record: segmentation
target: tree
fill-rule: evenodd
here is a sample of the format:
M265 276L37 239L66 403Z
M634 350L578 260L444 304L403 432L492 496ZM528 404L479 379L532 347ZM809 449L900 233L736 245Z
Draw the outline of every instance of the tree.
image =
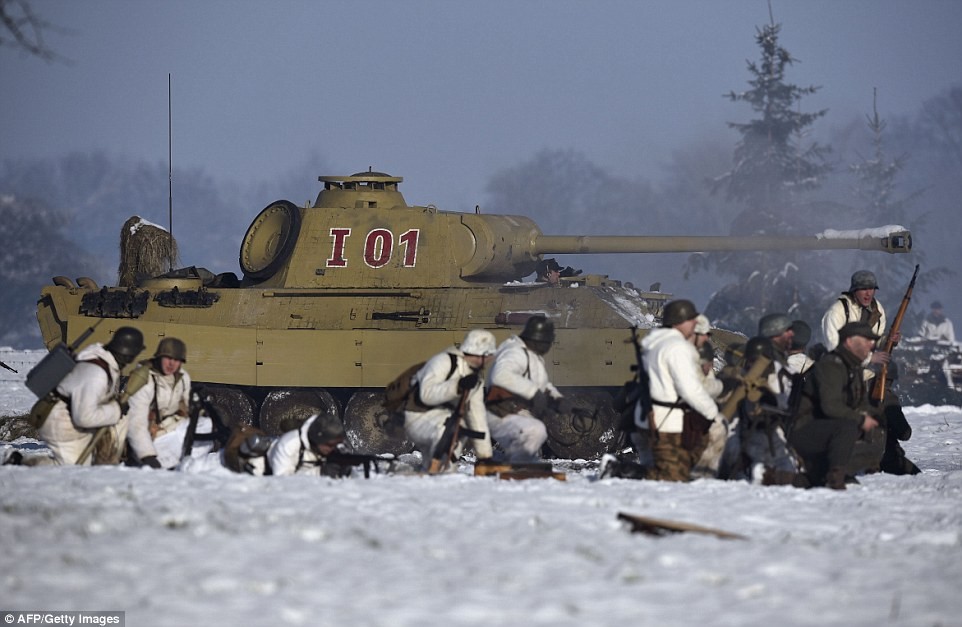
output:
M712 192L724 191L727 199L742 205L730 229L733 235L812 233L811 215L798 210L806 193L819 188L824 178L833 169L825 159L831 149L814 142L806 144L805 138L811 125L828 111L800 112L799 102L805 96L815 93L819 87L802 87L786 82L786 71L796 61L778 41L781 26L773 22L756 31L756 41L761 51L761 61L748 63L750 89L727 96L732 102L747 102L758 117L745 123L729 123L741 136L734 151L732 169L712 181ZM706 313L719 325L753 335L759 317L771 311L796 312L825 290L811 281L806 281L799 271L802 255L773 252L719 253L691 256L686 267L686 276L705 268L736 277L736 281L717 291L706 308Z
M887 122L879 117L876 101L877 95L873 99L873 113L866 116L868 128L871 134L872 156L861 158L860 162L850 165L849 170L856 180L854 193L861 203L861 214L866 222L874 224L886 223L903 225L909 217L909 210L913 202L922 195L922 190L914 191L904 198L896 197L896 177L903 172L908 159L907 153L890 159L886 153L884 138ZM916 263L921 265L916 286L919 292L949 276L951 271L943 267L925 268L926 253L916 249L911 255L899 255L894 263L881 264L873 269L881 286L907 286ZM923 228L928 216L928 212L912 214L913 229ZM906 327L916 327L923 314L916 312L912 321L906 320Z
M44 43L44 32L55 28L48 22L34 12L27 0L0 0L0 47L6 46L21 50L50 62L60 57Z
M35 348L41 344L36 319L36 305L41 286L49 284L53 276L69 273L71 281L80 276L93 276L102 262L84 252L64 235L67 220L65 214L35 200L22 199L6 194L0 197L0 291L3 295L3 305L0 309L0 345L9 345L18 348Z
M485 213L512 214L530 217L545 234L651 234L653 224L672 224L671 213L659 203L657 195L647 182L629 180L611 175L587 159L583 154L569 150L546 150L541 151L522 164L494 173L486 187L488 202L481 210ZM624 257L579 255L577 260L564 261L593 273L614 272L623 277L628 264Z

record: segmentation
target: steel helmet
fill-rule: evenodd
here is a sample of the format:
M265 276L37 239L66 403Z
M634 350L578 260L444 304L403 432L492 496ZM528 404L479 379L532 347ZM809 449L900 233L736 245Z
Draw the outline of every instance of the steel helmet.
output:
M462 352L467 355L484 356L492 355L496 352L497 343L493 334L489 331L481 329L474 329L467 333L460 347Z
M787 315L779 313L772 313L764 316L760 319L758 327L758 335L771 338L778 336L791 328L793 324L791 319Z
M672 327L678 324L684 323L697 317L698 313L694 305L690 300L681 299L668 302L663 309L663 316L662 327Z
M171 337L166 337L160 341L156 350L154 357L166 357L184 362L187 362L187 351L185 343L179 339Z
M104 347L108 351L118 358L118 362L122 361L126 364L131 363L145 348L141 331L133 327L124 326L117 329L111 339Z
M859 270L852 274L849 292L853 292L862 289L878 289L878 284L875 274L867 270Z
M554 341L554 324L543 315L537 315L529 318L526 323L520 335L523 340L534 342L542 342L550 344Z
M320 445L340 440L345 437L345 433L342 422L338 416L325 413L315 415L307 433L308 441L312 448L316 448Z

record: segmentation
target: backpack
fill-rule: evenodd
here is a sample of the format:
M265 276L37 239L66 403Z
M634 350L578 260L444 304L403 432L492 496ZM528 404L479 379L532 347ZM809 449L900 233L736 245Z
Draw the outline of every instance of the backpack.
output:
M421 370L427 362L420 362L409 367L385 386L385 394L384 407L391 413L397 413L402 411L407 401L418 384L412 385L412 381L417 372ZM450 379L457 367L457 355L449 353L451 360L451 368L446 378Z

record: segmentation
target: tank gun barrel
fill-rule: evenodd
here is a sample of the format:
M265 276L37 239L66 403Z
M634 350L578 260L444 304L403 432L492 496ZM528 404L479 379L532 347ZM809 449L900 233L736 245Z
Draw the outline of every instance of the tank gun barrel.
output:
M818 235L808 236L777 236L765 235L743 236L573 236L541 235L534 242L535 254L648 253L783 250L820 250L839 249L872 250L894 253L910 253L912 246L911 232L901 227L866 229L858 231L826 231Z

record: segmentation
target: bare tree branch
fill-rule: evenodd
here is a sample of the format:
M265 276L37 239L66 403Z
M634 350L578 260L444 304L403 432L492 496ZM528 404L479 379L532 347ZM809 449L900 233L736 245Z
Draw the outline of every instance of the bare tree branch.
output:
M28 0L0 0L0 23L2 27L0 31L0 47L5 46L21 50L47 61L65 60L44 43L44 31L57 30L55 26L33 12Z

